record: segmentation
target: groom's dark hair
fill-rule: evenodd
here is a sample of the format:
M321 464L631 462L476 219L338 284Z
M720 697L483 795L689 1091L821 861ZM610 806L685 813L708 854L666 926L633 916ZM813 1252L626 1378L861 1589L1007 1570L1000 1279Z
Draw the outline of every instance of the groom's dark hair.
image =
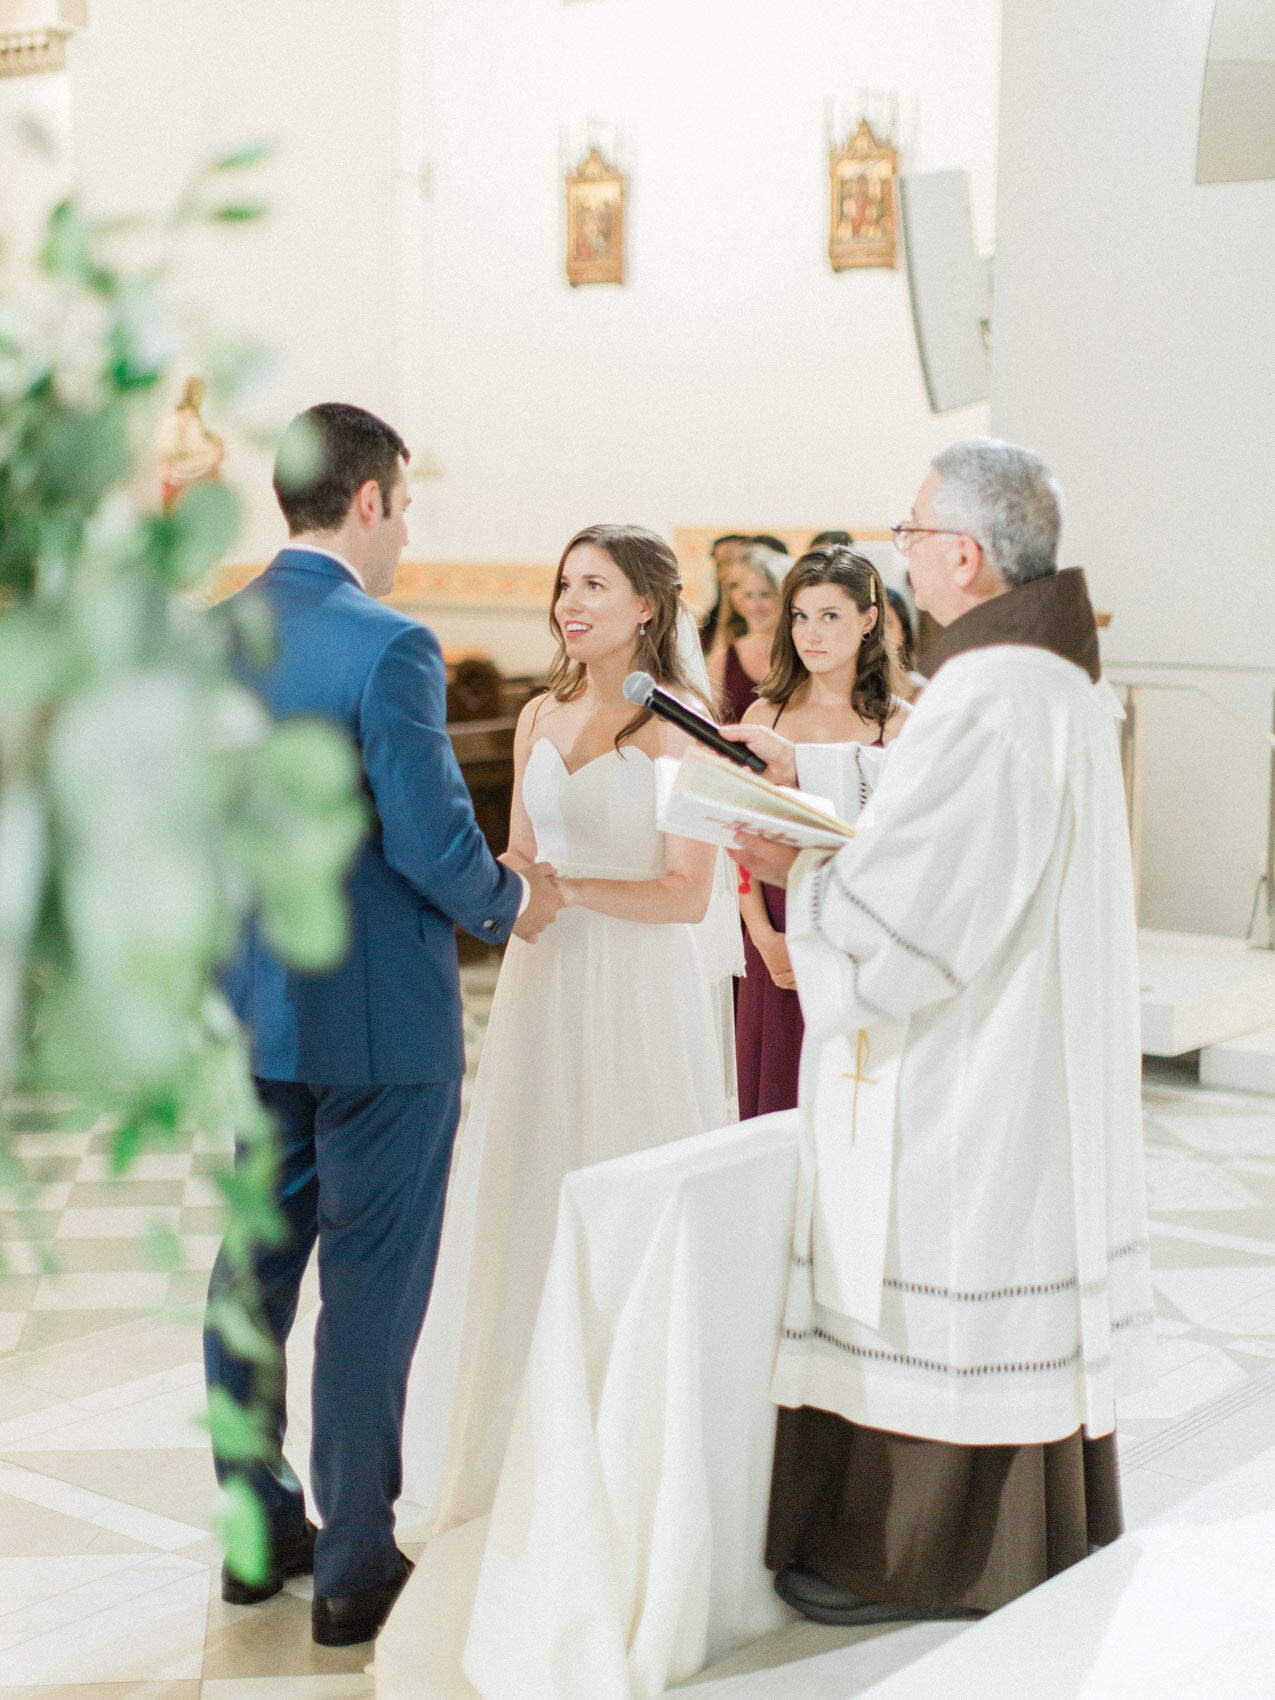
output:
M338 402L315 405L296 417L284 431L275 460L273 486L291 534L336 531L344 523L358 490L371 479L380 487L384 514L388 517L400 461L410 463L410 453L399 433L365 409Z

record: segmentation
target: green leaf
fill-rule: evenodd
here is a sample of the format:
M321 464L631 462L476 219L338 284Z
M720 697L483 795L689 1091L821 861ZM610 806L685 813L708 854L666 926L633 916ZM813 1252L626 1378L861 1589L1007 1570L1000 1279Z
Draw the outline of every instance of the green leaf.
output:
M267 1580L269 1572L270 1542L266 1517L263 1509L248 1483L239 1476L231 1476L219 1494L214 1513L214 1528L225 1546L227 1566L236 1577L249 1584L260 1584Z
M150 517L148 524L152 557L170 582L180 586L192 586L224 557L237 535L240 521L239 499L230 487L217 479L193 484L187 489L175 511L167 515Z
M211 216L214 221L224 223L245 223L255 221L264 217L268 208L262 203L225 204L214 210Z
M325 721L296 718L277 726L257 757L270 783L282 790L303 809L318 812L343 802L354 794L360 771L352 745Z
M205 1315L205 1326L218 1335L232 1355L247 1362L277 1369L280 1355L278 1346L274 1339L249 1318L241 1304L227 1299L210 1302Z
M208 1389L208 1409L204 1424L210 1433L214 1449L219 1457L230 1462L243 1462L258 1459L268 1459L274 1450L258 1415L236 1402L224 1388L213 1386Z
M213 159L210 163L210 170L216 172L234 171L253 167L265 161L274 150L275 143L266 137L241 145Z
M324 455L323 440L316 427L303 416L299 416L285 429L279 441L275 463L275 478L280 487L286 489L301 488L316 479L323 469Z
M173 1270L182 1266L183 1258L181 1242L176 1232L166 1223L157 1220L149 1224L142 1237L142 1250L147 1262L153 1267L162 1270Z

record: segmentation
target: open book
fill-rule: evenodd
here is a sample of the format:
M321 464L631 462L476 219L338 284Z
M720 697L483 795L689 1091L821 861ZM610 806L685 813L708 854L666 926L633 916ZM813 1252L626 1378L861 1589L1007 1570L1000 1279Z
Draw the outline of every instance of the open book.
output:
M830 802L795 789L778 786L725 759L696 749L681 759L662 757L656 761L658 827L666 833L730 848L736 845L736 832L741 830L799 848L838 848L854 835L854 829L836 818Z

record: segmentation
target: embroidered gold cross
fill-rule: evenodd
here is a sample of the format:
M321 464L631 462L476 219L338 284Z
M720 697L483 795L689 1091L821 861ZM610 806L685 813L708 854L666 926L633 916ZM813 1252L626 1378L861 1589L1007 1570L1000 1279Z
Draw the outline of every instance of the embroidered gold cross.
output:
M857 1133L857 1102L860 1083L867 1084L877 1084L879 1080L867 1076L863 1071L870 1060L870 1040L865 1029L861 1028L858 1033L856 1049L855 1068L853 1072L845 1071L838 1077L854 1080L854 1093L852 1103L852 1146Z

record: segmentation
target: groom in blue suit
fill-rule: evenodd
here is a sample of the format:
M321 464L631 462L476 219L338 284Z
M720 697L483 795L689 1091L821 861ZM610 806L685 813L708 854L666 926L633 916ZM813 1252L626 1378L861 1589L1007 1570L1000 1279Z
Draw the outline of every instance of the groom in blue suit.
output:
M252 1035L256 1089L281 1131L276 1200L291 1232L284 1246L258 1248L256 1262L268 1324L281 1347L294 1320L302 1276L317 1240L322 1307L316 1335L313 1400L312 1484L323 1527L308 1522L302 1487L293 1474L217 1458L219 1479L245 1473L265 1505L271 1537L271 1574L255 1587L223 1569L223 1599L249 1605L277 1594L287 1576L314 1570L313 1637L322 1645L349 1645L375 1636L412 1567L395 1546L393 1505L400 1491L402 1422L408 1372L430 1293L465 1065L454 925L494 945L513 932L534 940L561 906L550 869L516 873L493 858L483 839L445 729L445 676L434 634L374 599L389 593L406 539L406 447L396 431L360 408L323 403L294 420L281 449L274 482L291 540L249 592L266 600L274 618L274 661L262 672L241 663L239 673L278 719L319 716L341 727L360 755L373 824L347 882L352 941L344 961L326 973L300 973L275 956L251 921L223 982L237 1014ZM253 1371L210 1329L204 1338L207 1380L244 1404L253 1396ZM210 1282L210 1303L228 1289L229 1269L220 1256ZM286 1418L281 1395L275 1413L281 1436Z

